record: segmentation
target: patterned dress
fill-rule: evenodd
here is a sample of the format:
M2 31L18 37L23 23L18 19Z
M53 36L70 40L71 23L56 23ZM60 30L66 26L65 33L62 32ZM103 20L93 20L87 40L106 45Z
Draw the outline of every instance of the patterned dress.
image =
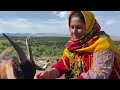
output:
M64 61L61 59L59 62L52 66L52 68L56 68L58 70L59 74L58 78L59 77L60 77L65 73L66 80L67 79L75 77L78 77L80 79L116 79L120 78L120 72L119 63L114 60L115 59L114 57L115 53L113 51L109 50L104 50L106 51L97 52L92 54L88 53L76 53L76 55L72 55L74 56L70 58L73 58L73 61L71 61L68 59L65 60L65 62L68 68L69 68L68 70L64 64Z

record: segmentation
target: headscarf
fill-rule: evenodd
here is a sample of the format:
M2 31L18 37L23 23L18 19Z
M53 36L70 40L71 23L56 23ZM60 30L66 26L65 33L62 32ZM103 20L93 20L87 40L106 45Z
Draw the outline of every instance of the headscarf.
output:
M105 50L113 50L115 52L115 56L120 63L120 51L116 45L114 43L110 37L103 31L101 31L101 28L99 24L95 18L94 14L92 12L88 11L80 11L83 15L85 19L85 23L86 27L85 36L81 37L81 39L76 41L72 40L72 38L70 38L70 39L66 45L66 49L64 50L62 59L63 59L65 66L66 66L64 59L65 61L65 57L69 58L70 59L71 59L71 55L70 53L72 52L83 52L94 53ZM71 11L69 17L75 12L73 11ZM73 53L73 57L74 55L74 53Z

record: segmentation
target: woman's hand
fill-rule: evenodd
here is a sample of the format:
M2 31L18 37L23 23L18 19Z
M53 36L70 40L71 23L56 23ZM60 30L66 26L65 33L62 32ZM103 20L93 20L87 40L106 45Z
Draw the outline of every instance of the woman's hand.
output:
M44 71L41 71L37 72L34 78L35 79L54 79L58 77L58 73L57 69L53 68L52 69Z
M41 72L37 72L34 78L35 79L48 79L49 77L49 71L39 71Z

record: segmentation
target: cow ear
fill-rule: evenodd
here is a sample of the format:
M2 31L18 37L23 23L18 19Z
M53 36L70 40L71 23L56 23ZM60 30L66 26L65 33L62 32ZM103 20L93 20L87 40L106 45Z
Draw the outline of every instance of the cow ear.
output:
M0 59L1 61L5 59L10 59L10 54L12 53L12 48L6 48L5 51L4 49L0 55ZM8 56L9 56L9 57L5 57Z

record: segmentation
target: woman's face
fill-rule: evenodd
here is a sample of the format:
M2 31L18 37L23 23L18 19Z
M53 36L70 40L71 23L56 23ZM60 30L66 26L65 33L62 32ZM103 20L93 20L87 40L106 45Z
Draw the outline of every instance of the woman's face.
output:
M77 17L72 17L71 20L69 29L71 34L71 36L74 40L78 40L83 36L85 35L85 30L86 28L85 23L84 23Z

